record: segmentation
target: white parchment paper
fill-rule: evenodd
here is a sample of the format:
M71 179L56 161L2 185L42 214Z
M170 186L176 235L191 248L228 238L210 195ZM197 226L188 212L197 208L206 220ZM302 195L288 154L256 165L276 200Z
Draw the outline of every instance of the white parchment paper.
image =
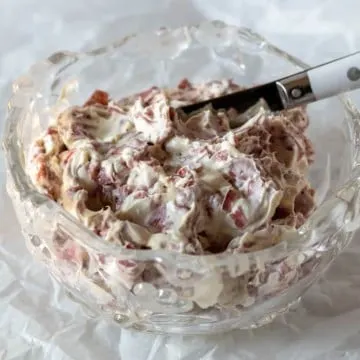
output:
M120 329L117 325L98 320L89 320L81 307L70 300L65 293L48 275L44 267L34 262L26 250L11 203L6 194L2 155L0 151L0 360L91 360L95 359L150 360L276 359L280 360L335 359L360 359L360 234L356 235L351 246L340 255L324 278L311 288L296 309L266 327L251 331L239 331L208 337L165 336L139 333ZM321 62L360 48L360 2L356 0L304 0L300 1L286 0L156 0L109 0L102 2L95 0L58 1L54 0L2 0L0 15L0 106L2 127L11 81L32 63L59 49L80 50L112 41L128 33L166 25L178 25L198 22L205 18L219 19L236 24L250 26L284 49L313 64ZM360 106L359 91L352 96Z

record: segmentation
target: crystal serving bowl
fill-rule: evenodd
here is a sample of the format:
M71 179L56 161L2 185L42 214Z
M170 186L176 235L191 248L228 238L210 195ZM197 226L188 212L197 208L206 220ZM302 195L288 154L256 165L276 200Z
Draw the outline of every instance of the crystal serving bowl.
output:
M310 121L308 134L315 147L315 160L309 175L311 184L316 190L317 209L295 235L270 248L246 254L223 253L199 256L162 251L125 249L113 244L107 243L82 225L59 205L37 191L26 172L25 161L30 145L47 127L51 118L65 106L82 104L96 88L106 90L116 99L145 89L154 85L172 87L185 77L194 82L227 78L231 78L238 84L249 86L269 81L305 68L305 64L269 43L264 38L248 29L229 26L219 22L207 22L199 25L128 36L113 44L84 53L59 52L36 64L13 83L13 94L9 102L4 141L7 170L7 188L15 209L29 250L42 262L69 293L88 310L89 315L111 318L123 326L149 331L190 334L220 332L238 328L256 327L271 321L276 315L287 310L323 272L350 239L359 222L359 154L360 119L359 112L348 99L337 97L308 106ZM70 248L73 256L66 256Z

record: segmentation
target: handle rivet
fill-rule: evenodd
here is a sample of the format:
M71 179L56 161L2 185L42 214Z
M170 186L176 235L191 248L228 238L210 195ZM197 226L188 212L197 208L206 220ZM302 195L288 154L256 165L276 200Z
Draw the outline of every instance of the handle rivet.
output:
M356 67L352 67L348 70L347 75L348 79L351 81L358 81L360 78L360 69L359 69Z
M302 96L302 92L301 89L297 88L293 88L291 91L291 96L296 99L300 98Z

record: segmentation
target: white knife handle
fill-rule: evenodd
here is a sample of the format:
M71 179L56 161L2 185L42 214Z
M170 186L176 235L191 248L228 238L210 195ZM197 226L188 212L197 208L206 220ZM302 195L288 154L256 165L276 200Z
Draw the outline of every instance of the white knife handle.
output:
M324 65L311 69L307 73L314 96L317 100L325 98L358 88L360 87L360 53L356 53Z
M348 91L360 88L360 52L355 53L347 56L313 68L297 74L288 77L278 81L277 84L282 100L284 108L288 108L333 96Z

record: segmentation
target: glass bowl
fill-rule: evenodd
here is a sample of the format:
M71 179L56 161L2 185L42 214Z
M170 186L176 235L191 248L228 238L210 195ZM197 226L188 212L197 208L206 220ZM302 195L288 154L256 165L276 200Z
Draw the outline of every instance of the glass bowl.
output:
M104 241L79 223L59 205L37 191L26 174L25 161L30 145L46 128L51 118L65 106L84 103L95 88L106 90L116 99L134 93L155 85L172 87L185 77L195 82L231 77L238 84L249 86L281 77L306 68L305 64L267 42L264 38L248 29L229 26L219 22L206 22L199 25L129 36L113 44L85 53L59 52L36 64L13 83L13 95L9 102L4 142L7 170L7 189L12 200L29 250L42 262L70 294L88 310L89 315L107 317L114 320L122 326L149 331L189 334L222 332L237 328L257 327L269 322L278 314L287 310L323 272L350 239L359 222L359 154L360 117L357 108L345 97L336 97L308 106L310 125L308 133L315 146L315 161L309 174L311 183L316 190L317 209L295 235L270 248L246 254L223 253L211 255L197 256L161 251L124 249Z

